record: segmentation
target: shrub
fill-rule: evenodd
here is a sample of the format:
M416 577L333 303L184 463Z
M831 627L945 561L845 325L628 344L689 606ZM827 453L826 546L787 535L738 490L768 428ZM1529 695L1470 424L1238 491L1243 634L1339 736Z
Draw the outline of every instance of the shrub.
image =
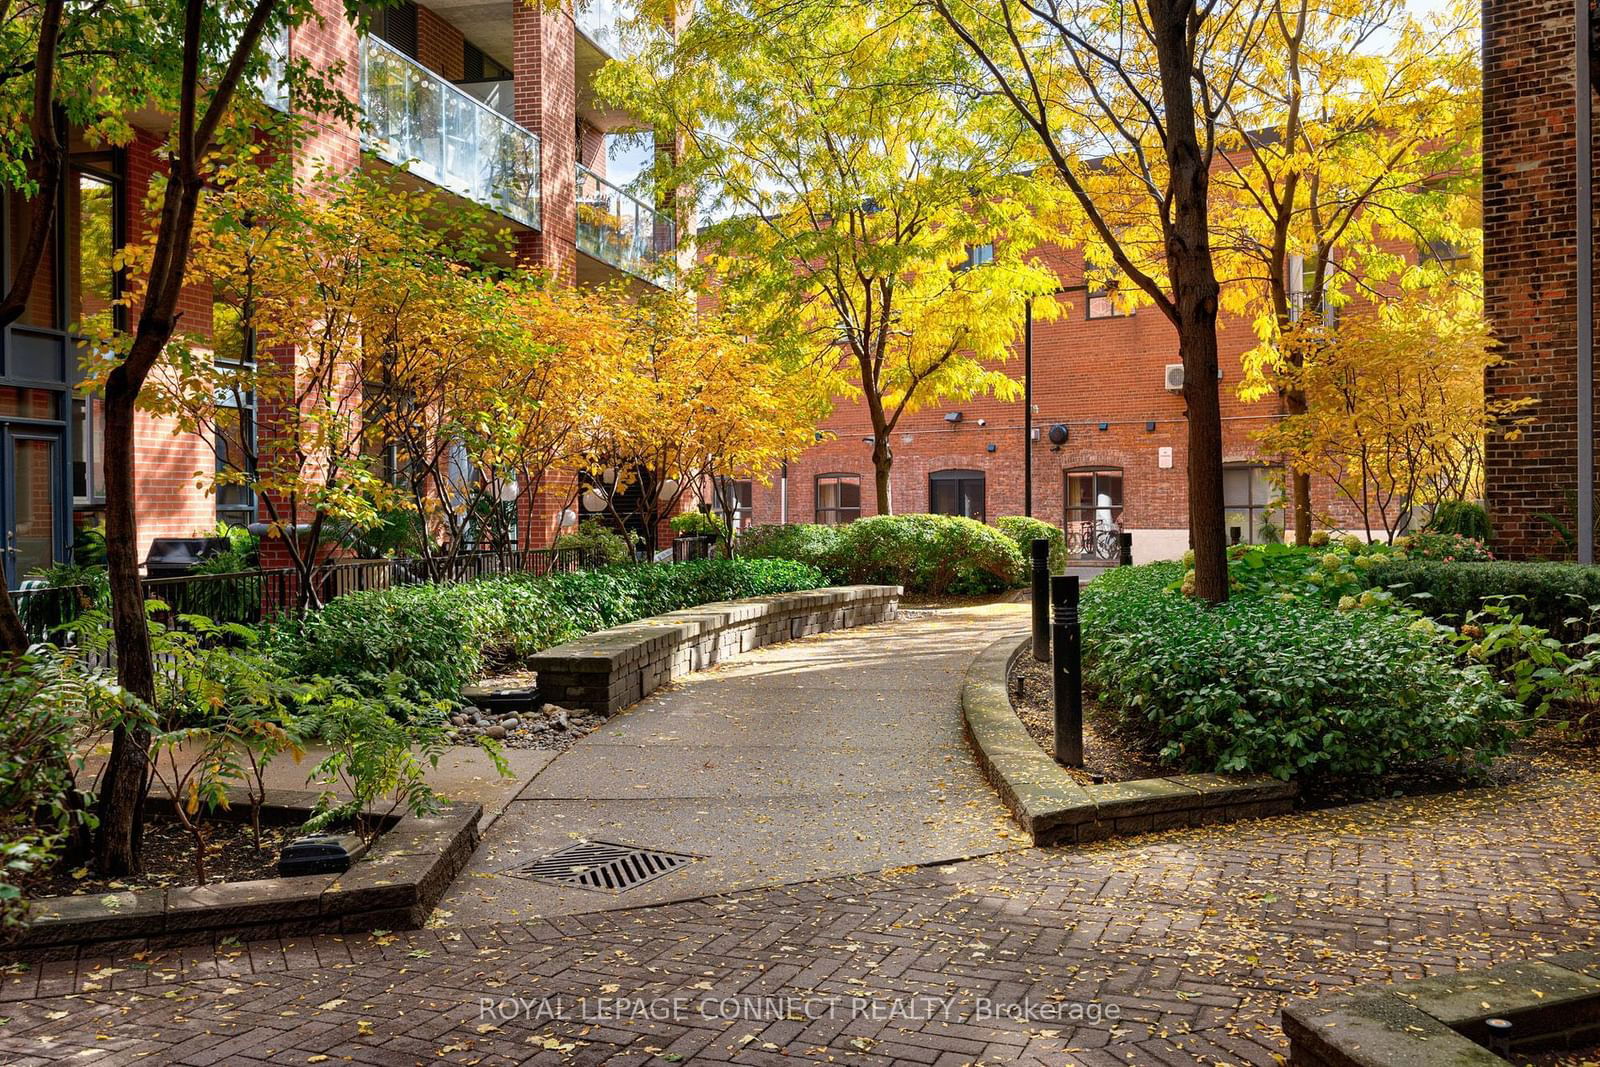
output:
M0 930L15 925L24 915L21 889L16 883L51 864L74 846L81 847L92 824L93 796L79 788L76 773L82 762L80 746L112 724L119 698L111 676L86 667L72 654L43 644L0 674Z
M1564 563L1498 562L1465 563L1410 559L1388 559L1373 566L1366 578L1375 587L1387 589L1440 621L1457 626L1496 597L1520 596L1520 609L1526 621L1559 635L1570 635L1579 622L1567 623L1586 615L1588 603L1600 603L1600 567Z
M727 534L727 522L706 512L696 510L684 512L673 516L669 519L669 527L676 534L686 536L714 536L722 539Z
M751 559L784 559L798 561L816 567L836 582L839 578L838 560L843 527L818 524L767 524L751 526L739 534L735 547L736 554Z
M1023 516L1003 516L996 521L996 528L1016 543L1022 555L1025 566L1031 566L1032 541L1041 537L1050 541L1049 564L1052 573L1063 573L1068 563L1064 533L1062 529L1044 521Z
M1492 529L1487 512L1480 504L1468 501L1455 500L1440 502L1425 529L1429 532L1454 535L1487 543L1492 541Z
M677 565L639 564L541 576L510 575L447 586L425 584L354 593L333 600L322 610L286 625L274 635L274 648L296 674L345 680L373 696L387 691L391 674L404 678L403 696L418 700L455 700L462 685L491 665L507 662L590 632L701 603L816 588L827 584L818 569L792 560L703 560Z
M1433 624L1385 611L1340 610L1318 597L1279 598L1242 595L1213 608L1172 591L1183 575L1180 565L1155 564L1111 571L1086 587L1083 602L1086 679L1127 726L1166 762L1194 771L1270 773L1281 778L1370 779L1401 766L1439 758L1470 758L1482 763L1502 753L1515 734L1521 709L1505 697L1484 666L1457 666L1453 650Z
M1493 553L1483 541L1452 533L1423 532L1417 535L1397 539L1397 544L1403 547L1409 557L1447 562L1488 562L1494 559Z
M996 529L974 520L955 516L915 514L858 519L841 529L837 565L847 583L898 584L910 592L967 595L997 592L1019 583L1026 572L1023 558L1014 541Z
M633 546L637 541L637 534L632 534L626 538L599 520L589 519L580 523L576 531L560 535L553 544L556 549L581 549L595 565L603 566L626 563L633 560Z

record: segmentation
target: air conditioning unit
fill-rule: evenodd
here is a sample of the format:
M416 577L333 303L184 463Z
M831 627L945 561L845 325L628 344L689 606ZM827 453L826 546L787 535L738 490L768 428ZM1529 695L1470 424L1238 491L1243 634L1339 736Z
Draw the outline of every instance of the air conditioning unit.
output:
M1168 390L1174 392L1181 392L1184 387L1184 366L1180 363L1164 365L1164 387ZM1219 364L1217 375L1219 381L1223 380L1223 372Z

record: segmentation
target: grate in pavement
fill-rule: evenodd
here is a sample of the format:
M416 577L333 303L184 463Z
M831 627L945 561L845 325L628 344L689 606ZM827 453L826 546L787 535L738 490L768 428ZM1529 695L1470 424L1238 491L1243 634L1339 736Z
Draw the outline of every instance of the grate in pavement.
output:
M508 869L505 874L600 891L623 892L669 873L691 862L697 857L599 841L581 841L529 863Z

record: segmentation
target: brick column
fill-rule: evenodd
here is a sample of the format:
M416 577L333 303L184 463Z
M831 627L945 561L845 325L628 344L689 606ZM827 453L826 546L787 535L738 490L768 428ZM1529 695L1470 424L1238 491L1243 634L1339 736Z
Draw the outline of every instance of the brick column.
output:
M541 232L518 234L517 254L524 263L545 268L570 283L575 277L576 207L575 196L576 128L574 25L567 10L548 12L541 5L518 2L513 5L514 64L514 117L518 123L539 135L541 144Z
M1514 558L1567 556L1553 527L1537 516L1548 512L1575 529L1576 446L1576 311L1573 4L1568 0L1486 0L1484 7L1484 205L1486 310L1509 362L1488 372L1489 397L1537 396L1536 423L1514 441L1489 440L1485 493L1495 528L1496 548Z

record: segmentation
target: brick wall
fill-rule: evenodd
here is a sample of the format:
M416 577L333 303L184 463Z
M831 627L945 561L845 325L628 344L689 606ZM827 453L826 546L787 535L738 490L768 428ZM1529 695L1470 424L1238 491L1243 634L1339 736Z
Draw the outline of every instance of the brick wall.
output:
M1484 0L1484 175L1485 281L1487 312L1510 362L1490 371L1487 384L1490 396L1538 396L1537 424L1515 441L1490 440L1485 494L1495 525L1497 547L1511 556L1558 556L1565 554L1551 526L1537 516L1546 512L1573 518L1576 481L1576 372L1574 152L1573 125L1573 6L1569 0Z
M518 3L513 6L514 118L518 123L538 134L541 140L541 231L517 234L517 255L522 261L546 268L565 279L575 278L576 232L575 171L576 158L575 31L570 15L563 11L546 12L541 5Z
M1174 557L1187 548L1186 424L1183 398L1164 389L1165 365L1179 362L1176 333L1161 312L1147 306L1128 316L1089 320L1082 292L1060 297L1061 314L1054 320L1034 323L1034 388L1033 515L1058 524L1064 520L1066 471L1101 468L1123 471L1123 527L1135 531L1138 559ZM899 514L929 509L929 474L950 468L984 471L987 519L1024 513L1024 412L1022 400L979 399L941 402L902 419L893 436L892 507ZM863 516L877 513L868 415L858 400L841 400L823 429L834 435L789 464L788 517L791 522L815 521L815 476L825 473L853 473L861 476ZM1243 355L1256 341L1248 322L1225 318L1218 329L1224 375L1221 384L1225 463L1242 464L1274 461L1261 455L1251 437L1283 412L1276 396L1249 404L1238 397ZM1338 528L1359 529L1363 524L1329 481L1313 479L1313 505L1316 512ZM754 522L780 521L780 486L775 472L770 485L754 487ZM1047 250L1067 286L1081 276L1075 257ZM1020 382L1024 370L1020 341L1001 368ZM1067 425L1070 439L1059 450L1051 446L1047 433L1055 422ZM944 416L960 410L962 419L952 426ZM1162 465L1163 448L1171 449L1170 466Z
M426 7L417 5L418 62L455 83L464 78L464 37L459 30Z

